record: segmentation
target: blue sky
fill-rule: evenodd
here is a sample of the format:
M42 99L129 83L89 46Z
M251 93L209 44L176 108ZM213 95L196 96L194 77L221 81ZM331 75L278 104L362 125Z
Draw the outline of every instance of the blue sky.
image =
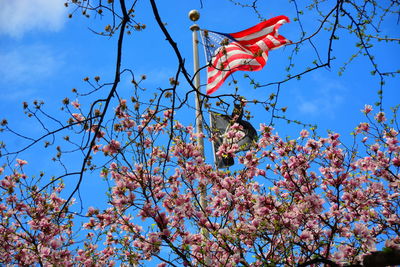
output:
M93 17L89 19L83 18L77 11L70 20L67 15L71 10L64 7L64 0L0 0L0 97L2 101L0 108L0 118L7 118L12 129L38 137L42 132L41 127L25 117L22 108L22 101L44 100L47 112L57 117L64 117L59 110L63 97L75 98L70 89L89 90L82 78L100 75L102 81L112 81L113 77L116 51L116 38L101 37L92 33L89 29L102 31L109 22L109 18ZM360 111L367 104L373 104L378 100L379 78L370 75L371 65L365 57L359 57L351 63L341 77L337 75L339 69L356 50L353 39L346 35L334 44L336 60L332 61L331 69L321 69L304 75L300 81L292 80L282 85L277 107L288 107L287 118L318 125L320 134L325 135L328 129L339 132L345 141L350 142L351 138L349 134L364 118ZM201 17L198 23L200 27L222 32L236 32L254 25L260 21L251 8L241 8L228 1L203 0L203 10L199 1L184 0L168 1L157 0L160 14L186 61L187 70L192 71L191 21L186 16L191 9L200 9ZM142 32L137 32L126 38L123 54L123 68L131 68L137 76L146 73L147 79L143 84L151 92L157 88L169 86L169 78L175 75L177 62L173 51L155 22L148 1L139 1L135 19L148 27ZM271 51L267 65L262 71L248 74L264 84L285 79L287 74L285 70L293 46ZM50 160L53 154L36 147L17 157L27 159L29 163L27 171L32 175L44 169L50 177L61 172ZM383 71L399 70L398 62L400 51L397 45L378 44L372 50ZM103 189L105 184L99 180L97 172L85 176L82 187L85 207L100 203L98 190ZM253 89L242 73L238 72L233 76L238 79L239 93L249 99L266 99L272 93L276 93L276 86ZM265 18L284 14L293 20L295 13L294 6L285 1L266 1L258 6ZM399 78L387 78L384 90L384 107L387 112L390 107L400 103ZM304 70L315 58L312 48L306 42L295 59L295 72ZM281 27L280 33L295 42L299 40L300 30L297 23L293 22ZM249 106L254 116L251 121L256 129L260 123L270 122L270 114L255 106ZM289 135L296 138L301 129L277 120L276 129L281 135ZM392 15L382 27L382 31L398 38L400 32L396 17ZM309 14L302 19L308 34L314 31L318 24L314 15ZM0 140L5 141L10 150L23 144L19 139L1 134ZM315 39L323 59L325 59L327 34L323 34ZM187 123L194 123L194 112L190 110L176 115ZM131 86L127 78L120 83L120 92L129 96ZM214 95L232 93L233 88L226 83ZM183 94L190 89L183 80L179 88ZM72 170L80 164L71 158L69 162ZM205 64L204 56L200 53L201 65ZM202 71L201 78L205 84L206 74ZM206 155L211 160L211 148ZM71 178L71 186L77 181ZM99 92L104 96L109 92Z
M108 17L102 18L94 16L88 19L75 12L72 20L66 17L72 10L63 7L64 0L36 0L34 6L23 0L3 1L0 13L0 96L3 100L0 109L1 117L7 118L15 129L24 131L28 128L31 133L36 133L35 129L22 115L22 101L31 102L35 99L44 100L48 111L57 114L62 100L66 95L72 99L71 88L88 89L87 85L81 80L85 77L101 76L102 81L111 81L114 69L116 38L101 37L92 33L89 29L102 31L109 22ZM359 57L352 62L342 76L337 75L338 69L356 49L352 37L345 36L335 43L334 52L338 59L332 61L332 69L320 69L305 75L300 81L293 80L282 85L278 107L288 107L287 117L309 123L319 125L322 135L327 128L346 135L364 118L359 111L365 104L372 104L377 101L378 78L369 74L372 69L371 65L365 57ZM200 9L201 17L198 23L201 27L223 32L235 32L249 27L260 21L251 8L241 8L228 1L203 1L203 10L199 1L158 1L160 14L186 60L187 70L192 70L192 50L190 26L192 22L186 17L190 9ZM175 74L177 59L155 22L148 2L138 2L135 20L148 26L145 31L137 32L126 38L123 54L123 67L132 68L136 75L146 74L148 78L143 85L151 89L168 86L168 78ZM287 74L285 70L292 47L288 46L271 52L267 65L261 72L247 73L263 84L284 79ZM394 45L379 45L372 50L383 71L396 70L399 56L399 49ZM260 88L254 90L243 77L243 73L237 72L234 76L239 82L239 93L249 99L265 99L277 90L275 86ZM293 20L295 13L293 6L287 3L265 4L260 3L259 9L266 18L284 14ZM399 103L399 79L387 78L384 90L384 105L386 109ZM305 44L295 59L295 70L302 71L316 58L309 45ZM280 33L295 42L299 40L300 30L297 23L293 22L282 26ZM383 31L395 36L399 33L399 26L394 15L382 27ZM302 20L307 32L313 32L318 25L311 13ZM326 34L322 34L314 41L320 48L321 58L326 58ZM252 121L256 126L261 122L269 121L269 114L257 111L257 106L252 108L257 114ZM283 124L277 128L278 133L296 135L299 131ZM232 87L225 84L214 94L226 94L232 92ZM129 94L129 80L121 82L121 90ZM184 81L180 87L183 93L189 90ZM205 58L200 53L201 65L205 64ZM201 78L204 85L206 76L203 71Z
M26 0L9 1L0 12L0 43L0 94L4 102L0 112L8 117L11 108L25 100L40 99L56 102L63 96L68 96L72 87L84 88L82 77L99 75L104 79L112 77L115 52L115 38L110 39L93 35L88 28L102 30L107 23L107 18L102 19L96 18L85 19L76 12L72 20L67 18L68 10L63 7L63 0L55 1L37 0L35 5L28 5ZM289 106L289 115L293 114L306 122L317 123L328 121L326 127L341 130L335 126L338 120L342 122L347 120L349 113L353 114L366 103L371 103L376 100L377 82L369 74L371 67L364 58L356 59L341 78L337 76L337 70L344 61L341 57L333 63L331 70L322 70L308 74L299 82L290 82L282 90L281 100L282 106ZM187 61L187 68L191 71L191 34L188 29L191 23L187 18L187 12L193 8L199 8L201 13L200 26L223 32L235 32L256 24L258 20L251 9L236 7L228 1L203 1L204 9L200 10L200 1L176 1L172 4L159 1L160 13ZM124 52L124 65L148 76L148 86L159 87L165 86L169 77L174 76L176 60L171 49L165 41L152 16L149 3L138 3L136 20L147 25L147 30L133 35L127 40ZM271 52L269 61L263 71L250 74L266 82L280 80L286 76L287 57L291 49L287 48ZM236 73L235 77L241 86L239 93L248 98L260 98L273 92L274 88L247 89L248 85L242 73ZM269 5L263 15L267 17L284 14L294 18L294 9L290 4ZM400 51L395 47L389 51L386 47L382 50L374 48L373 52L385 59L383 63L389 67L394 67ZM298 40L299 34L298 25L293 22L281 27L281 34L294 41ZM397 80L388 80L385 98L388 106L392 105L396 95ZM355 51L353 44L339 40L335 48L337 54L349 56L351 50ZM311 52L309 47L305 47L296 63L300 69L306 64ZM224 86L217 92L222 94L231 92L229 86ZM398 27L386 30L392 33L398 33ZM305 24L312 23L305 19ZM203 82L206 74L202 73ZM310 26L309 31L316 29Z
M71 9L64 8L64 0L2 0L0 11L0 95L2 102L0 109L0 118L7 118L12 128L39 137L41 128L23 115L22 101L31 102L35 99L44 100L47 111L55 116L62 116L59 110L63 97L75 98L70 89L77 88L83 91L89 89L83 81L84 77L101 76L101 81L112 81L113 76L116 50L116 38L101 37L92 33L89 29L102 31L109 22L109 18L92 17L88 19L75 12L72 19L67 19ZM318 125L320 134L324 135L328 129L341 133L345 141L356 125L365 119L360 111L364 105L376 103L379 86L379 78L370 75L371 65L365 57L359 57L352 62L342 76L337 75L339 69L356 50L353 39L346 35L335 43L334 50L337 59L332 62L331 69L320 69L305 75L300 81L293 80L282 85L278 107L288 107L287 118ZM160 14L186 61L187 70L192 70L191 22L186 15L192 9L200 9L201 17L198 23L200 27L222 32L236 32L254 25L260 21L251 8L242 8L227 1L203 0L203 10L199 1L178 0L174 1L158 1ZM142 84L150 90L170 85L168 79L176 73L177 61L173 51L155 22L149 3L138 1L135 20L146 25L146 30L137 32L126 38L123 54L123 68L131 68L137 76L147 74L147 80ZM287 74L285 70L293 46L271 51L267 65L262 71L248 74L264 84L285 79ZM378 44L372 50L383 71L398 70L399 46ZM276 93L276 86L253 89L242 73L238 72L233 76L238 79L239 93L249 99L266 99L272 93ZM284 14L293 20L295 16L293 5L283 1L259 3L259 9L265 18ZM43 169L52 170L51 156L36 148L23 155L33 164L29 167L33 173ZM386 112L392 106L400 103L399 82L397 78L387 78L384 90L384 105ZM304 70L315 58L312 48L306 42L295 59L295 72ZM295 21L281 27L280 33L295 42L299 40L300 28ZM260 122L269 122L271 116L257 106L250 106L254 117L251 121L257 129ZM397 17L391 16L382 27L382 31L398 38L399 26L396 22ZM277 121L276 130L281 134L295 137L301 130ZM308 35L319 26L314 15L308 13L302 20ZM329 34L323 33L314 40L319 49L322 60L326 58L326 41ZM10 149L21 145L20 141L9 136L0 136ZM194 113L187 112L177 115L187 123L194 123ZM89 190L96 190L95 173L84 182ZM215 94L232 94L233 88L226 83ZM120 91L129 96L129 79L121 81ZM189 88L184 80L179 87L183 95ZM206 76L203 71L201 78L204 85ZM206 63L201 53L202 66ZM108 92L101 92L103 97Z

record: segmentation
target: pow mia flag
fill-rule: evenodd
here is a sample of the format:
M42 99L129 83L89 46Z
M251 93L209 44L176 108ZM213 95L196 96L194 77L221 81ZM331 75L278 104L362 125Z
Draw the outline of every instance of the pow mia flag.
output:
M217 153L219 148L222 144L231 144L236 143L239 147L237 151L245 151L250 149L253 142L257 140L257 133L253 126L249 122L242 119L243 115L243 108L239 105L235 105L234 111L231 116L217 113L211 111L211 127L212 133L216 135L216 138L213 143L213 149L214 153ZM217 168L226 168L233 165L234 161L233 157L227 156L219 156L215 154L215 164ZM233 140L226 137L226 133L230 131L231 127L235 122L242 126L242 130L236 130L243 133L241 139L237 139Z

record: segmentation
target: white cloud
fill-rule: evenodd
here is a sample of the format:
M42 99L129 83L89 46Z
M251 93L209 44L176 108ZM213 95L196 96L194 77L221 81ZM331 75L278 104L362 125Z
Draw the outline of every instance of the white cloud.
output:
M145 81L151 81L152 83L160 85L160 84L164 84L169 81L169 78L175 76L174 70L173 69L163 68L155 68L143 73L147 76L147 80Z
M344 102L347 89L339 80L335 79L330 79L322 76L318 76L314 75L312 78L312 83L314 86L307 87L309 91L306 97L301 94L297 91L296 103L297 101L298 110L303 114L313 116L318 116L334 118L337 111L341 106Z
M12 49L4 51L0 51L0 75L3 81L19 84L22 84L28 81L33 81L45 78L51 75L57 68L60 64L60 56L55 55L55 51L52 51L51 48L45 45L24 45L15 47Z
M60 29L63 25L66 19L66 14L67 10L64 6L64 0L1 0L0 17L0 34L5 34L14 37L20 37L25 33L34 30L55 31Z
M305 113L311 114L317 112L318 108L318 107L315 103L303 100L302 101L299 106L299 108L300 112Z
M10 99L17 99L21 97L31 95L34 91L33 87L37 82L41 82L57 72L63 65L63 56L55 53L58 51L53 51L50 46L37 44L35 45L25 45L17 46L11 49L3 50L0 49L0 94L2 98L6 97Z

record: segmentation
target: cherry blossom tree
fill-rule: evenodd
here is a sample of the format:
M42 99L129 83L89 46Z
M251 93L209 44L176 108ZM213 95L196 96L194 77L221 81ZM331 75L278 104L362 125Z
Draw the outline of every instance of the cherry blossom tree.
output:
M230 95L202 96L202 113L217 107L228 111L231 102L239 102L245 109L254 104L269 115L268 121L258 126L258 138L248 151L241 152L235 141L243 137L242 125L233 122L216 154L220 157L235 157L236 165L230 169L216 169L204 156L198 138L211 142L218 137L212 131L198 133L190 124L179 120L181 113L191 109L190 99L197 90L177 44L165 26L154 0L149 1L155 19L177 58L176 76L170 78L167 86L149 91L142 86L147 77L124 67L122 54L125 38L137 31L146 31L146 25L135 20L135 7L139 1L83 1L73 0L66 3L73 18L78 12L88 17L98 15L108 19L105 28L94 33L116 39L115 73L113 82L103 82L100 76L83 78L89 88L86 93L73 89L76 100L62 99L62 120L45 111L43 102L23 103L25 114L43 127L43 135L36 137L15 131L6 119L1 122L2 134L16 136L23 141L23 147L13 148L3 143L1 148L2 166L0 170L0 263L7 264L49 266L53 265L72 266L144 265L156 263L160 266L306 266L315 264L365 266L398 264L400 245L400 159L398 106L388 112L383 105L385 79L396 78L396 71L381 71L370 49L379 40L396 44L399 39L380 35L380 26L388 14L398 14L398 1L387 1L384 6L372 1L335 1L332 6L324 1L310 1L304 8L296 1L290 1L297 15L295 20L301 28L299 40L290 46L293 50L288 62L287 77L279 81L264 83L246 76L255 88L270 87L277 90L265 99L246 99L235 92ZM342 142L340 134L333 132L322 136L310 125L285 117L285 108L279 108L279 91L289 81L330 66L334 58L335 41L340 37L338 29L344 29L357 39L358 52L345 61L339 71L343 72L354 58L365 56L373 67L373 75L379 76L377 104L363 107L366 121L355 126L352 145ZM53 160L60 166L55 175L46 170L38 175L29 173L30 163L24 159L24 154L44 144L45 149L56 148ZM81 184L89 175L108 184L103 192L104 202L92 207L85 207L82 200ZM294 138L278 135L274 125L276 121L294 122L301 127ZM316 59L312 66L294 64L302 48L307 45L314 48ZM304 9L321 18L315 31L308 36L302 22ZM260 19L264 18L256 2L229 1L244 8L251 8ZM132 83L129 95L122 93L120 81L128 76ZM324 32L329 33L324 47L316 47L313 41ZM200 200L202 188L206 188L206 206ZM184 83L190 90L183 93L176 89ZM73 166L70 156L79 161Z

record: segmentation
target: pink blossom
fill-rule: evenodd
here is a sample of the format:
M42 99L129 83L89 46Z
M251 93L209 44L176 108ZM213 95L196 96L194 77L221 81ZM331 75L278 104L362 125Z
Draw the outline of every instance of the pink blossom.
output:
M105 145L102 150L106 155L112 155L119 152L120 148L120 144L119 141L112 139L109 144Z
M371 105L366 105L365 104L364 109L361 110L362 112L366 114L370 113L373 109Z
M0 185L4 188L6 188L8 190L13 190L13 189L16 185L14 181L13 181L11 177L6 177L6 178L0 181Z
M61 240L57 239L52 239L49 244L50 244L50 245L52 249L56 249L60 247L62 244Z
M313 239L312 233L310 231L306 230L304 230L300 235L300 239L303 241L309 242L310 241Z
M400 237L396 236L398 237L391 238L386 240L385 243L385 247L395 249L400 249Z
M167 109L169 110L165 110L164 113L163 112L165 118L170 118L172 116L173 112L171 109Z
M72 115L75 119L76 122L81 122L85 120L85 118L82 114L78 113L72 113Z
M357 128L357 133L364 132L368 132L370 127L368 123L360 123L358 127Z
M388 223L392 225L396 224L397 226L400 222L400 220L399 216L395 214L391 214L389 218L387 219Z
M370 231L369 230L365 225L365 224L360 223L356 223L354 229L354 234L357 236L362 237L366 237L368 236Z
M399 167L400 167L400 156L397 157L392 160L392 161L394 165L394 166Z
M131 128L135 126L136 126L136 122L134 120L126 118L126 119L123 120L123 124L125 128Z
M379 150L380 146L378 143L376 143L370 146L370 148L371 150L375 152L375 153Z
M28 162L24 160L18 159L16 159L17 163L15 166L19 166L22 167L22 166L27 164Z
M94 145L93 147L92 145L92 150L94 154L98 152L100 149L101 145Z
M304 130L301 130L300 134L301 138L307 138L309 136L309 132L307 130L303 129Z
M386 120L385 113L383 112L378 112L375 117L375 119L379 122L385 122Z
M78 100L74 100L76 101L72 101L71 104L74 108L79 109L80 107L80 102L79 104Z

